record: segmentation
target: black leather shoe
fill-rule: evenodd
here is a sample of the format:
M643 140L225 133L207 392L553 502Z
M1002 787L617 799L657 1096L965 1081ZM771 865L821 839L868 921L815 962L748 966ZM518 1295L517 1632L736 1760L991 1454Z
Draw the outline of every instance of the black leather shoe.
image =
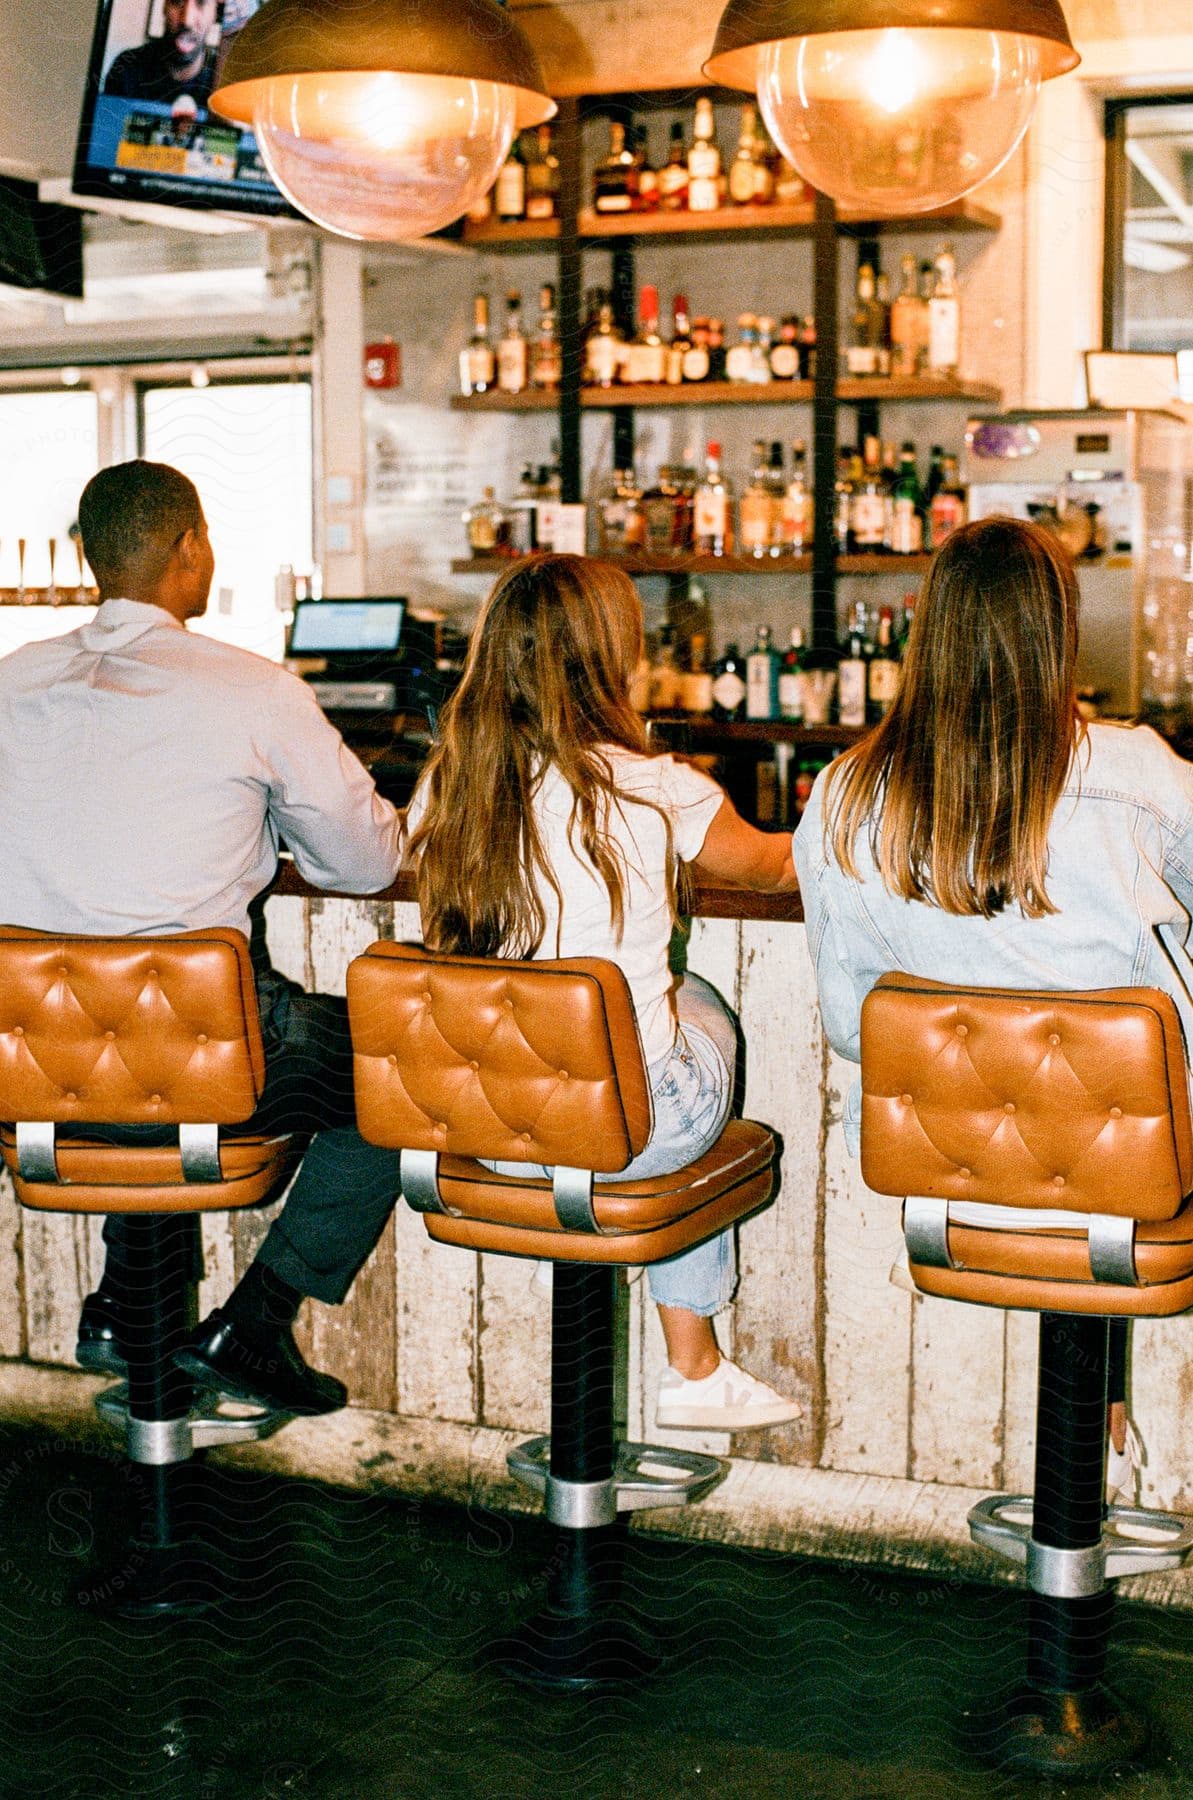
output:
M347 1403L347 1389L338 1379L308 1367L295 1344L290 1326L262 1323L251 1338L237 1333L218 1308L205 1320L189 1343L175 1355L175 1364L202 1386L234 1398L293 1414L312 1415L335 1411Z
M79 1322L76 1349L76 1362L85 1370L125 1378L128 1372L125 1348L121 1338L121 1321L118 1303L109 1295L97 1291L85 1297Z

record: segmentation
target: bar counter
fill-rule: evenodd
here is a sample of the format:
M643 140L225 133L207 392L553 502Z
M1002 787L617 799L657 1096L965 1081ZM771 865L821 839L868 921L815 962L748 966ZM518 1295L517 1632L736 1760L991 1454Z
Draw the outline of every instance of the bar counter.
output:
M701 891L687 944L687 964L713 982L739 1013L746 1042L745 1113L772 1124L783 1139L782 1186L775 1204L740 1228L738 1297L717 1327L726 1352L802 1401L803 1419L785 1428L730 1438L655 1431L652 1399L663 1364L662 1337L642 1280L629 1284L621 1338L628 1437L711 1449L732 1458L729 1479L700 1504L680 1511L638 1515L633 1527L995 1581L1010 1578L967 1538L966 1512L986 1492L1031 1490L1037 1319L913 1296L888 1281L901 1241L898 1203L867 1191L842 1139L841 1106L852 1072L825 1044L798 896L761 897L715 888ZM305 1352L349 1382L353 1405L338 1415L293 1423L271 1440L217 1453L234 1461L349 1486L386 1487L503 1512L533 1504L505 1473L506 1451L548 1425L549 1302L532 1289L530 1263L432 1245L419 1218L402 1204L341 1309L308 1304L300 1326ZM101 1382L72 1367L78 1308L102 1267L98 1218L19 1212L6 1177L0 1192L0 1420L35 1419L76 1436L100 1432L90 1403ZM284 868L266 911L275 964L309 988L342 992L347 962L377 938L418 939L418 916L405 878L384 895L359 900L315 892ZM1193 1387L1193 1321L1178 1319L1138 1325L1132 1351L1132 1408L1148 1451L1142 1499L1168 1509L1193 1510L1193 1441L1183 1411ZM224 1297L262 1239L272 1209L203 1216L207 1276L200 1299L204 1311ZM1193 1575L1179 1571L1121 1585L1151 1602L1193 1608Z

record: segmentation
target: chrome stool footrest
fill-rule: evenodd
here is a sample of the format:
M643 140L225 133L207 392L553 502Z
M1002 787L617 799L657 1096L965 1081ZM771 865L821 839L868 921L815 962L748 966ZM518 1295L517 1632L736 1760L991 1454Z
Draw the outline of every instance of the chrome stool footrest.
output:
M1100 1542L1082 1549L1059 1549L1037 1543L1033 1537L1033 1497L996 1495L984 1499L970 1511L968 1523L973 1540L1008 1560L1025 1567L1029 1588L1038 1593L1066 1600L1101 1593L1107 1580L1178 1568L1193 1549L1193 1518L1134 1506L1108 1506Z
M159 1466L187 1461L195 1450L248 1441L258 1441L273 1434L292 1419L291 1414L273 1409L262 1409L242 1414L222 1412L219 1401L216 1412L205 1414L194 1410L182 1419L149 1421L130 1418L128 1408L128 1382L120 1382L104 1390L95 1399L96 1411L103 1420L124 1434L130 1460L139 1464Z
M546 1518L553 1524L580 1530L613 1523L620 1512L684 1505L702 1498L728 1474L728 1463L710 1455L636 1443L621 1443L617 1448L614 1471L609 1480L571 1483L550 1474L550 1437L543 1436L525 1442L509 1452L506 1463L512 1476L544 1497Z

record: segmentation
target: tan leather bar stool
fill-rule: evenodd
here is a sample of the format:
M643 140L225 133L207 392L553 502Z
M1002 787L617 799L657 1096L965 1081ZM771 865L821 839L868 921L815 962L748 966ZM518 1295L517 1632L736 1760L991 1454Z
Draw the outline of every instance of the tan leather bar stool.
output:
M1011 1765L1037 1772L1095 1775L1137 1756L1145 1746L1146 1722L1129 1714L1102 1685L1115 1577L1177 1567L1193 1547L1193 1521L1135 1506L1104 1506L1108 1335L1113 1320L1170 1316L1193 1306L1193 1130L1178 1013L1169 995L1147 988L1058 993L947 987L898 973L882 977L862 1008L862 1173L871 1189L904 1198L903 1225L913 1279L923 1293L1041 1314L1034 1495L990 1497L972 1510L973 1539L1025 1568L1030 1594L1027 1682L985 1722L985 1749Z
M672 1175L625 1183L593 1181L625 1168L647 1143L651 1127L650 1097L630 994L621 971L605 960L522 961L434 955L410 946L380 941L350 965L347 979L358 1123L368 1141L401 1151L401 1190L436 1242L554 1262L551 1435L526 1442L508 1457L512 1473L544 1496L546 1515L560 1535L549 1573L547 1607L520 1630L502 1658L509 1673L543 1685L576 1687L625 1678L653 1659L649 1641L617 1606L618 1514L694 1501L722 1479L726 1467L714 1457L614 1441L613 1404L615 1266L648 1264L692 1247L770 1202L775 1184L776 1142L766 1126L734 1120L708 1155ZM479 1160L550 1166L554 1178L493 1175Z
M0 1119L0 1149L22 1205L39 1210L129 1215L129 1263L135 1290L126 1307L128 1381L97 1396L100 1415L123 1430L129 1459L144 1470L145 1521L119 1587L115 1609L134 1616L193 1609L212 1597L201 1566L182 1541L177 1516L177 1473L198 1448L261 1437L286 1422L287 1415L270 1412L244 1417L192 1413L190 1386L170 1362L190 1323L196 1213L254 1204L267 1196L285 1169L290 1139L247 1135L221 1141L220 1128L250 1119L265 1084L265 1063L247 940L236 930L209 930L152 939L68 938L0 925ZM110 1129L163 1126L151 1148Z

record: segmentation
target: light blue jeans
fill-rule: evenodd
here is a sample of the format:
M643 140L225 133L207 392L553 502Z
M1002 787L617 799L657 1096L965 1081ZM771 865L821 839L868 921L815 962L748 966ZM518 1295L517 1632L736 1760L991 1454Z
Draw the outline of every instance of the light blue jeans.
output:
M730 1114L737 1052L736 1019L715 989L698 975L684 973L677 992L678 1036L670 1056L648 1072L654 1119L652 1133L644 1150L621 1172L595 1175L596 1182L619 1182L669 1173L700 1157L716 1143ZM710 1318L730 1301L737 1280L734 1235L731 1228L689 1251L647 1266L650 1293L657 1304L685 1309ZM518 1176L540 1174L549 1178L551 1170L512 1162L485 1163L497 1173Z

